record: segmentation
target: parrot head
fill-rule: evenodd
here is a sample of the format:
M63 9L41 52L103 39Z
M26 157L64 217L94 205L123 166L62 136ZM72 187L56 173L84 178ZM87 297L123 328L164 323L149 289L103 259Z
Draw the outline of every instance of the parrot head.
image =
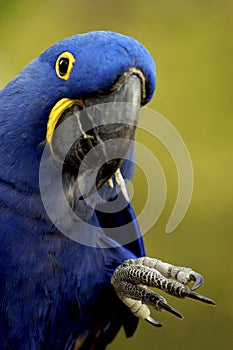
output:
M5 139L2 151L9 154L14 152L14 162L11 161L10 172L11 179L17 178L19 174L21 184L30 183L31 188L38 184L37 171L45 145L48 145L50 155L57 164L62 163L62 172L64 177L81 179L83 183L82 195L88 196L108 183L112 188L112 178L120 168L124 178L130 177L130 167L125 165L133 156L132 148L140 107L145 104L151 99L155 89L155 66L153 60L147 50L137 41L132 38L113 32L98 31L75 35L56 43L34 60L13 80L0 92L1 105L4 107L0 117L3 122ZM118 183L122 182L117 176Z

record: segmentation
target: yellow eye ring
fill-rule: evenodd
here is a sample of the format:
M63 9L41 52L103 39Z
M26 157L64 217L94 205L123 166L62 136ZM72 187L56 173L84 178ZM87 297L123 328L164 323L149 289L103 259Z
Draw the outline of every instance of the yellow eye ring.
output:
M68 52L63 52L58 58L56 62L55 68L58 77L64 80L68 80L70 77L71 72L74 64L75 63L75 59L72 53Z

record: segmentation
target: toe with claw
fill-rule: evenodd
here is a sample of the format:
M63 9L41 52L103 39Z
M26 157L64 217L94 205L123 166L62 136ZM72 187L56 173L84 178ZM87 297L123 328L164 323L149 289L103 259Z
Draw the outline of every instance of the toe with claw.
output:
M163 262L160 260L144 257L143 258L127 260L116 269L112 277L111 282L119 298L128 306L135 316L144 319L151 324L157 327L161 327L163 324L155 320L150 316L150 311L148 305L159 311L164 310L169 312L180 318L183 318L181 314L166 302L166 299L148 288L146 287L152 287L157 288L173 296L180 298L188 297L209 304L215 305L214 301L193 291L199 287L203 282L203 277L198 273L189 268L176 266ZM186 286L190 282L194 282L194 286L190 289Z

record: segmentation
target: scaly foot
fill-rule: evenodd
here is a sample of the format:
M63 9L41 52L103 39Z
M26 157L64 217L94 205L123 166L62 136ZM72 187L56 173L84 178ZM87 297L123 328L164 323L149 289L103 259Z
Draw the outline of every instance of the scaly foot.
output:
M157 327L161 327L163 324L155 320L150 316L150 311L147 305L151 306L157 310L165 310L182 319L182 315L167 303L165 298L147 288L148 287L154 287L160 289L169 294L176 297L181 298L189 297L205 303L215 305L214 301L193 291L199 287L203 281L203 277L198 273L189 268L175 266L161 261L157 259L147 257L143 257L138 259L133 259L127 260L116 269L112 277L111 282L118 296L130 309L134 315L147 321ZM186 286L190 282L195 282L191 290Z

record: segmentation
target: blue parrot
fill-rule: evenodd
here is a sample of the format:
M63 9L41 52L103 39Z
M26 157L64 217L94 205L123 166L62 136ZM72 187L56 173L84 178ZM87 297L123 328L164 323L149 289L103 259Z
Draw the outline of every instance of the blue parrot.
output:
M144 286L154 286L178 297L190 297L209 303L213 302L189 289L185 284L195 280L195 288L201 284L203 277L190 269L172 266L155 259L147 258L140 229L127 193L126 182L133 177L135 131L140 108L152 98L156 83L154 61L146 49L134 39L114 32L99 31L75 35L53 45L27 66L0 92L0 236L0 349L40 350L53 349L60 350L77 349L103 350L114 338L123 325L127 337L134 335L139 317L157 326L162 326L150 316L148 305L158 309L164 309L180 317L179 313L166 303L165 299Z

